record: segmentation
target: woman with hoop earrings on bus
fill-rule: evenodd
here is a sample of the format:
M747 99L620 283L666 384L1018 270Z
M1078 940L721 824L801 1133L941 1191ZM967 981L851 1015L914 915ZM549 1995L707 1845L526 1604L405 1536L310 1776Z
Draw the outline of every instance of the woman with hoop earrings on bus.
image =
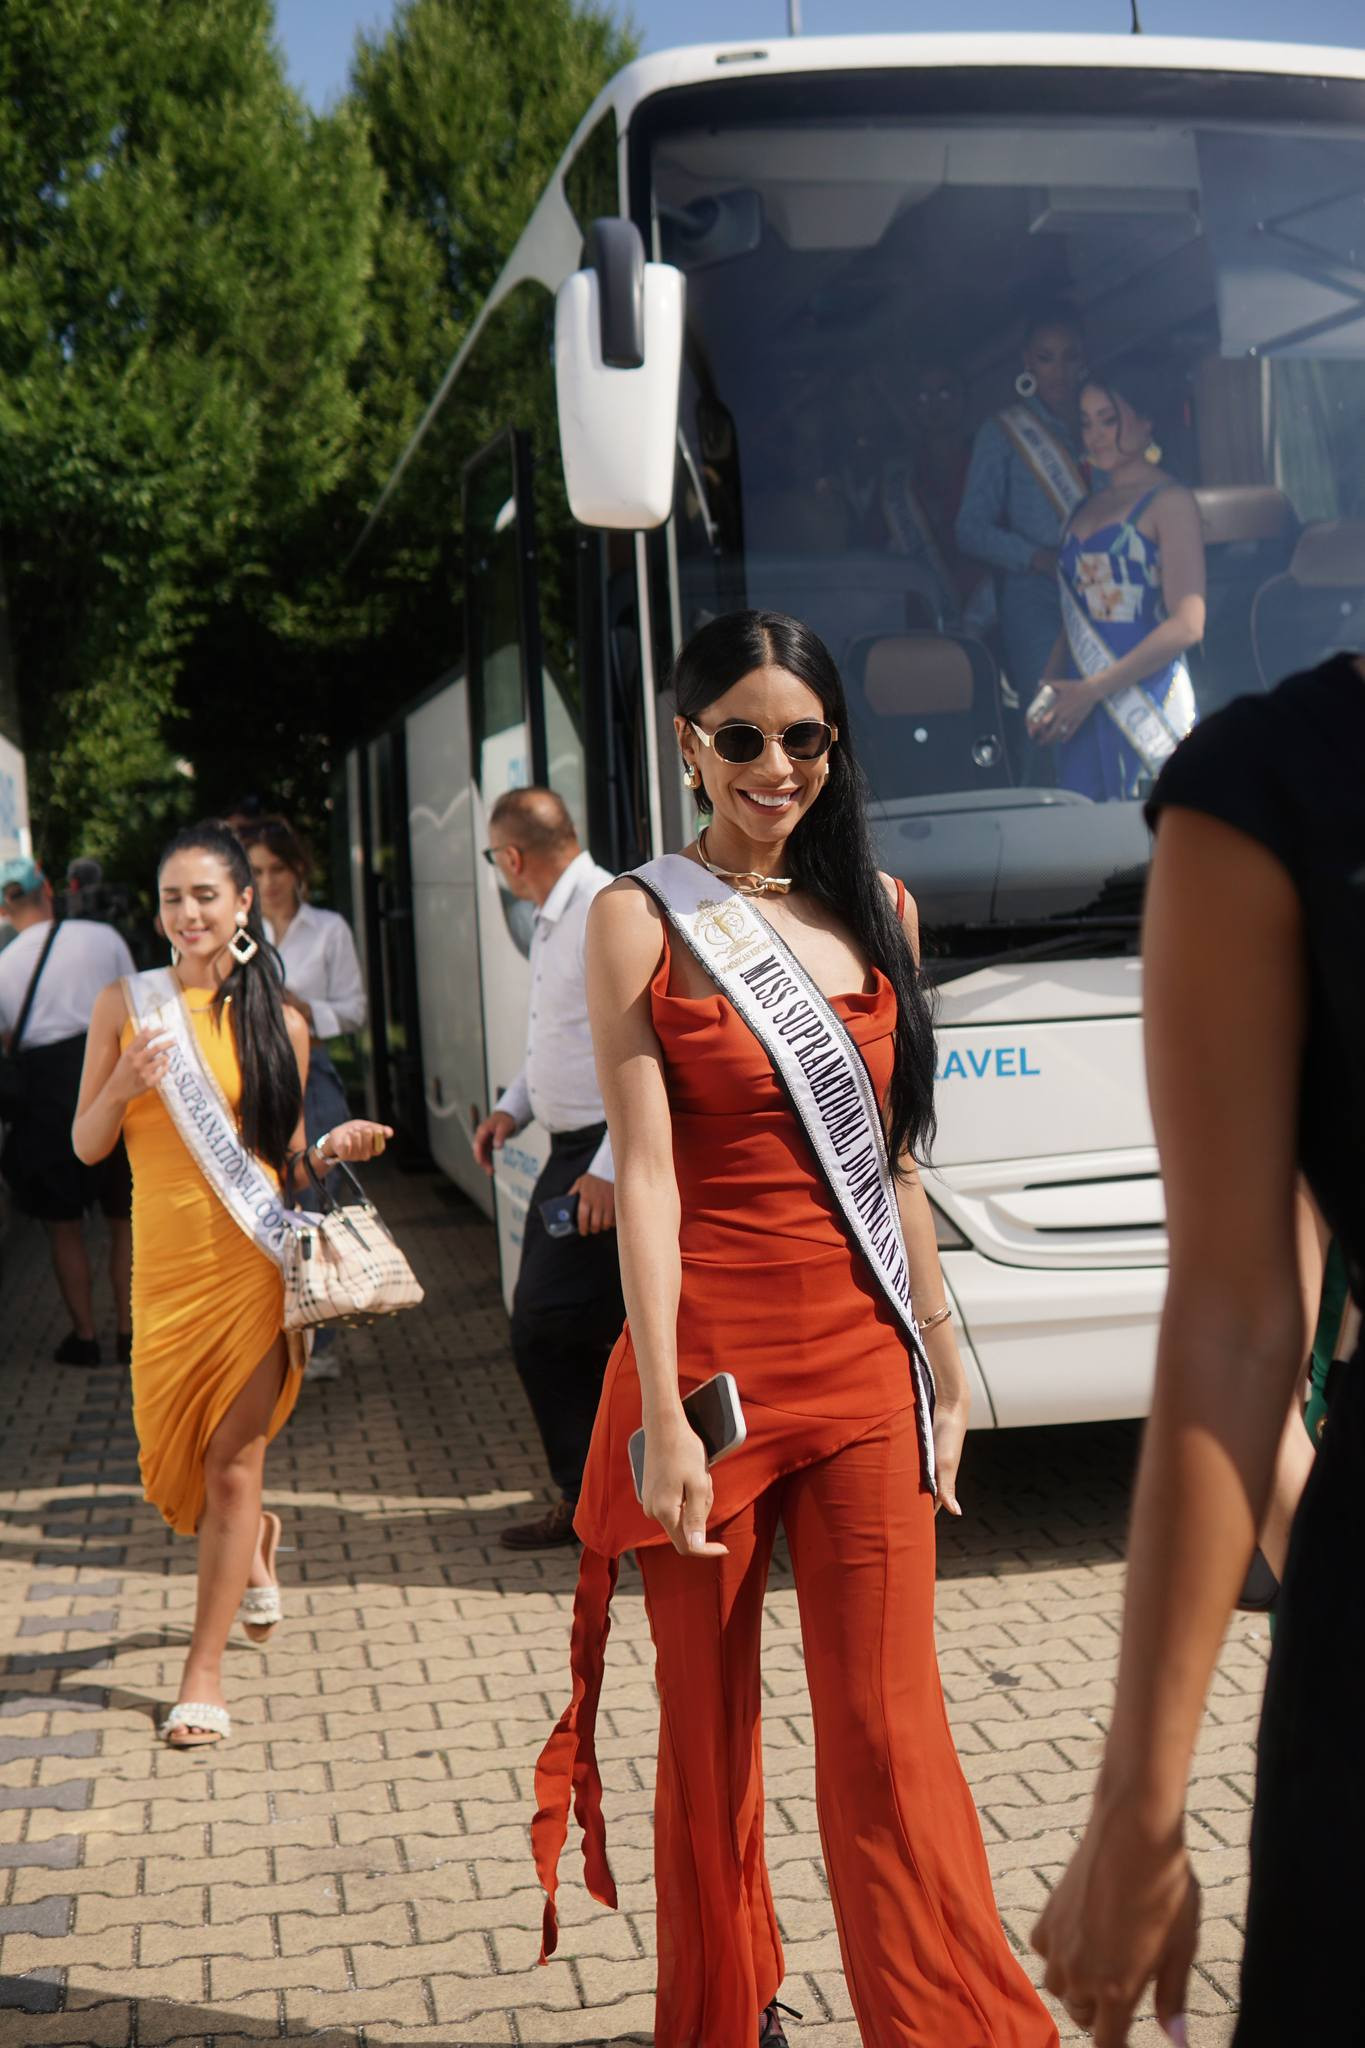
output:
M680 651L673 674L679 747L706 824L686 853L661 857L602 892L589 914L588 1004L618 1175L620 1255L629 1322L609 1364L575 1524L584 1546L572 1633L573 1698L539 1760L533 1846L546 1897L543 1954L557 1946L557 1867L572 1804L582 1826L588 1888L614 1905L594 1738L611 1596L623 1551L637 1552L655 1647L661 1723L654 1829L658 1954L655 2048L750 2048L784 2043L781 1942L763 1854L760 1628L770 1554L780 1520L791 1548L814 1715L820 1828L844 1967L862 2040L876 2048L1056 2048L1056 2030L1010 1948L996 1913L981 1833L946 1721L933 1641L934 1515L953 1513L968 1402L927 1201L914 1164L932 1134L933 1039L912 902L875 864L841 681L827 650L808 628L783 615L747 611L710 621Z
M1056 577L1058 553L1066 520L1087 495L1091 484L1080 460L1077 396L1085 371L1085 348L1078 315L1063 302L1037 309L1024 329L1022 367L1015 381L1016 400L986 420L977 433L956 523L956 540L961 553L993 570L1005 678L1022 706L1031 701L1061 625Z
M284 1280L269 1248L271 1219L240 1207L241 1169L263 1169L269 1185L282 1190L305 1175L304 1098L309 1028L282 1000L283 970L264 933L246 853L234 833L217 822L182 830L163 852L158 870L159 920L172 949L171 967L105 987L93 1012L72 1141L80 1158L94 1164L125 1136L133 1177L133 1399L144 1491L178 1533L199 1536L197 1610L179 1696L161 1731L169 1747L192 1748L222 1741L231 1732L221 1677L222 1658L237 1611L254 1640L264 1641L282 1616L274 1569L281 1522L261 1509L265 1451L298 1399L303 1347L282 1332ZM323 1173L329 1160L365 1161L382 1152L389 1127L349 1120L306 1148L309 1166Z

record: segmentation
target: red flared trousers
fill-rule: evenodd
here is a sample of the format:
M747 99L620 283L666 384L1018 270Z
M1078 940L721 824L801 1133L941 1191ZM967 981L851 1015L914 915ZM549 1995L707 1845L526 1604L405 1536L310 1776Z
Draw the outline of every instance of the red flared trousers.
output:
M933 1639L934 1523L932 1499L922 1491L914 1415L908 1409L840 1452L783 1478L713 1534L729 1546L726 1559L694 1561L655 1546L639 1552L657 1660L661 1713L655 1840L659 1964L655 2048L755 2048L760 2013L782 1984L782 1946L764 1856L760 1708L760 1627L770 1556L779 1518L785 1526L795 1575L814 1722L819 1826L849 1992L865 2048L1056 2048L1056 2029L1012 1952L998 1918L979 1824L947 1724Z

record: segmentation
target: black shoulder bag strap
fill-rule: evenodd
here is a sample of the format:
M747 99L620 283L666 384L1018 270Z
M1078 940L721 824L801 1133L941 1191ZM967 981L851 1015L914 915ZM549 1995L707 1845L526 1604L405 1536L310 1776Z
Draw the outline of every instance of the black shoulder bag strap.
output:
M59 927L54 919L27 988L10 1042L9 1051L11 1057L18 1054L41 977L55 942Z

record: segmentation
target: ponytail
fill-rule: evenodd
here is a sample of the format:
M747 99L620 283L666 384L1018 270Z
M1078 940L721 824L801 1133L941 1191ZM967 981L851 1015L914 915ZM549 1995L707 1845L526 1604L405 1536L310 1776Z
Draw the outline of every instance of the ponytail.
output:
M284 1180L290 1146L303 1108L298 1064L285 1022L282 995L285 978L281 957L266 935L254 890L244 930L256 943L256 954L246 962L234 961L215 998L214 1011L220 1022L228 1001L242 1083L239 1123L244 1144ZM239 894L252 887L252 872L245 850L234 832L221 823L207 821L183 830L162 850L157 873L174 854L200 849L220 859Z

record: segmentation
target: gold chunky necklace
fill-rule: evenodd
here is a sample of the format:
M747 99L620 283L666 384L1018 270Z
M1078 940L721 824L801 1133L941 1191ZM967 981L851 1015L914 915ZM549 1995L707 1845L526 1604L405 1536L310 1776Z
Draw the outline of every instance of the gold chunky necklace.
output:
M713 875L730 883L741 893L748 895L782 895L790 892L793 885L790 877L765 876L756 871L736 872L726 870L716 865L709 859L706 849L708 827L700 831L697 842L697 852L702 865Z

